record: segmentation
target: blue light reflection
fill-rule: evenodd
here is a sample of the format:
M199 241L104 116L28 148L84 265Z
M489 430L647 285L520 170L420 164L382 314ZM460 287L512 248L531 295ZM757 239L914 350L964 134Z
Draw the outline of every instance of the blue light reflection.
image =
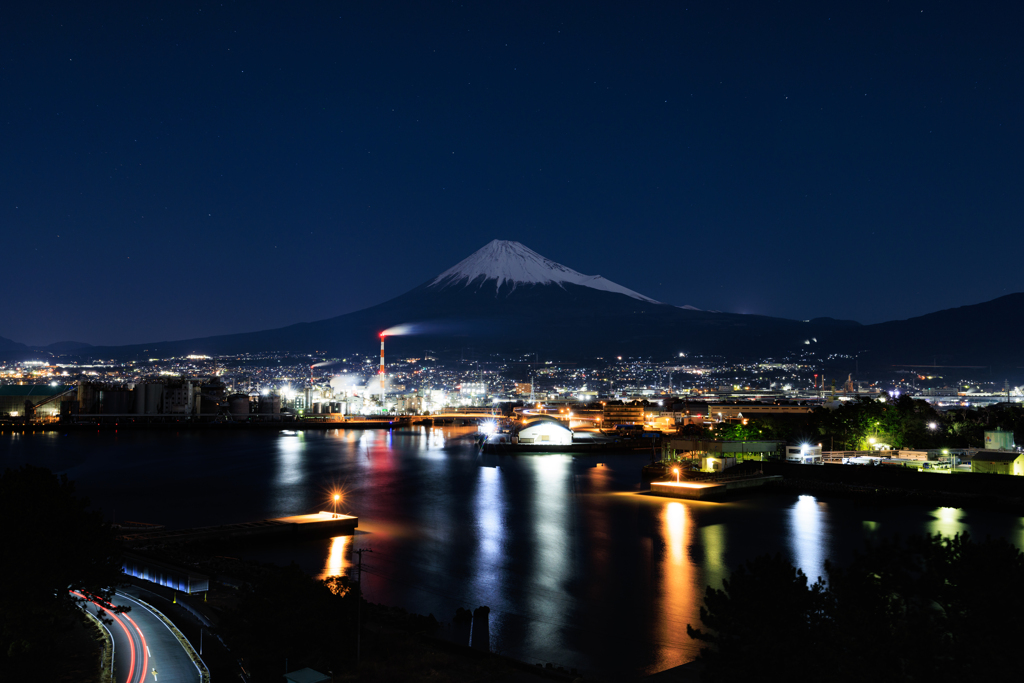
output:
M801 495L790 510L789 519L789 537L795 565L805 573L809 583L815 582L817 578L825 576L824 561L826 554L826 545L829 535L828 530L827 505L808 495Z

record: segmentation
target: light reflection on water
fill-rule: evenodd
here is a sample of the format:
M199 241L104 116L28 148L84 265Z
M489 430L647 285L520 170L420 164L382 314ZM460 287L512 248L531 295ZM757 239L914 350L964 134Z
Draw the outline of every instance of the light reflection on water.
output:
M287 565L294 560L313 577L353 573L354 549L373 548L363 559L368 598L450 622L456 607L491 606L491 643L505 654L534 663L549 661L609 680L621 680L690 660L699 647L685 635L686 623L696 623L705 585L720 586L729 569L759 555L781 551L813 580L827 559L844 562L871 537L969 530L977 540L993 534L1024 544L1022 519L988 511L959 512L915 505L861 506L849 501L764 493L721 503L681 501L639 495L641 458L627 454L480 457L473 444L471 429L419 428L407 430L331 430L286 437L261 432L201 433L128 432L70 436L16 435L0 439L0 468L31 462L67 474L105 515L179 527L223 524L300 513L321 502L332 484L345 488L344 509L360 516L358 534L308 542L286 541L242 556Z
M322 573L317 577L322 580L333 577L341 576L345 576L351 564L350 557L353 539L353 535L343 535L331 538L331 543L327 558Z
M528 611L536 617L528 633L529 647L548 648L553 638L559 638L560 621L563 617L564 605L558 598L564 595L565 584L570 568L570 541L567 527L572 523L572 517L569 478L571 474L572 457L563 455L545 455L531 458L529 463L534 477L534 489L532 510L534 549L531 571L533 585L528 595Z
M722 588L722 581L728 577L728 568L725 562L726 538L726 524L713 524L700 529L700 537L704 552L704 560L703 564L704 572L703 580L705 584L710 585L718 589Z
M827 551L828 533L828 513L827 504L818 501L814 496L800 495L790 512L790 540L795 565L802 570L807 577L809 583L813 583L820 577L825 577L824 562Z
M505 509L500 468L480 466L474 500L474 511L476 518L476 549L470 581L473 596L486 596L495 605L504 603L506 599L505 587L509 579L503 565L505 549ZM497 614L490 628L493 642L501 638L501 621Z
M662 539L666 550L662 559L657 631L658 651L653 671L659 671L685 663L689 658L686 653L690 648L680 647L680 635L685 637L686 625L698 623L699 609L697 602L698 587L695 583L696 568L688 555L688 549L693 539L693 521L687 504L673 501L665 504L661 514Z
M500 480L500 470L496 468L482 467L479 471L479 476L474 505L478 537L477 570L474 577L480 588L493 586L501 559L504 539L504 505Z
M961 533L967 530L967 525L963 522L964 512L962 509L947 507L936 508L932 513L933 520L926 525L929 534L940 533L945 536L953 536L958 533Z
M278 476L279 483L284 486L290 486L303 483L305 475L302 459L303 446L301 442L302 435L295 436L281 436L277 443L279 455L278 460L279 471Z

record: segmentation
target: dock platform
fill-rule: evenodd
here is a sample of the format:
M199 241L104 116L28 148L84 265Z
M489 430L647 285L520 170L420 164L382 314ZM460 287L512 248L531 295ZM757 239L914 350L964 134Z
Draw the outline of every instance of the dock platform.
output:
M177 543L214 539L307 535L342 535L354 533L358 525L358 517L321 511L317 513L262 520L252 522L186 529L146 531L123 534L118 537L122 542L131 545Z
M684 481L676 482L670 481L652 482L650 492L655 495L676 498L694 500L719 500L725 497L731 492L744 489L760 487L770 481L783 479L778 475L770 475L721 481L693 482Z

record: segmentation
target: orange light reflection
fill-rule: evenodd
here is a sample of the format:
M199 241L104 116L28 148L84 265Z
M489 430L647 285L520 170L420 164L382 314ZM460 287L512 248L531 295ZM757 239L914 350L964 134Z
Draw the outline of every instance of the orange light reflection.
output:
M332 577L345 575L346 571L349 566L348 557L348 552L352 542L353 536L351 535L340 536L332 537L330 549L323 572L318 578L322 580Z
M687 506L679 502L672 502L665 505L661 517L665 551L662 561L661 573L662 585L659 594L657 638L661 645L657 654L657 663L651 670L660 671L680 665L692 659L697 652L690 652L679 646L680 639L689 640L685 635L687 624L699 625L699 611L696 600L698 592L695 583L695 569L687 555L687 549L692 540L694 524Z

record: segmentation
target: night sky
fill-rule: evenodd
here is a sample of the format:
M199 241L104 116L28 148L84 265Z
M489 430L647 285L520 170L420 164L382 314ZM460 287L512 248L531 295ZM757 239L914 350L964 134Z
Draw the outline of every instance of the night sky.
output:
M326 318L382 302L421 284L495 238L515 240L582 273L598 274L663 302L800 319L827 315L874 323L987 300L1021 289L1024 199L1024 7L1021 3L415 2L177 2L8 2L0 10L0 234L5 278L0 335L32 345L68 340L117 345L255 330Z

